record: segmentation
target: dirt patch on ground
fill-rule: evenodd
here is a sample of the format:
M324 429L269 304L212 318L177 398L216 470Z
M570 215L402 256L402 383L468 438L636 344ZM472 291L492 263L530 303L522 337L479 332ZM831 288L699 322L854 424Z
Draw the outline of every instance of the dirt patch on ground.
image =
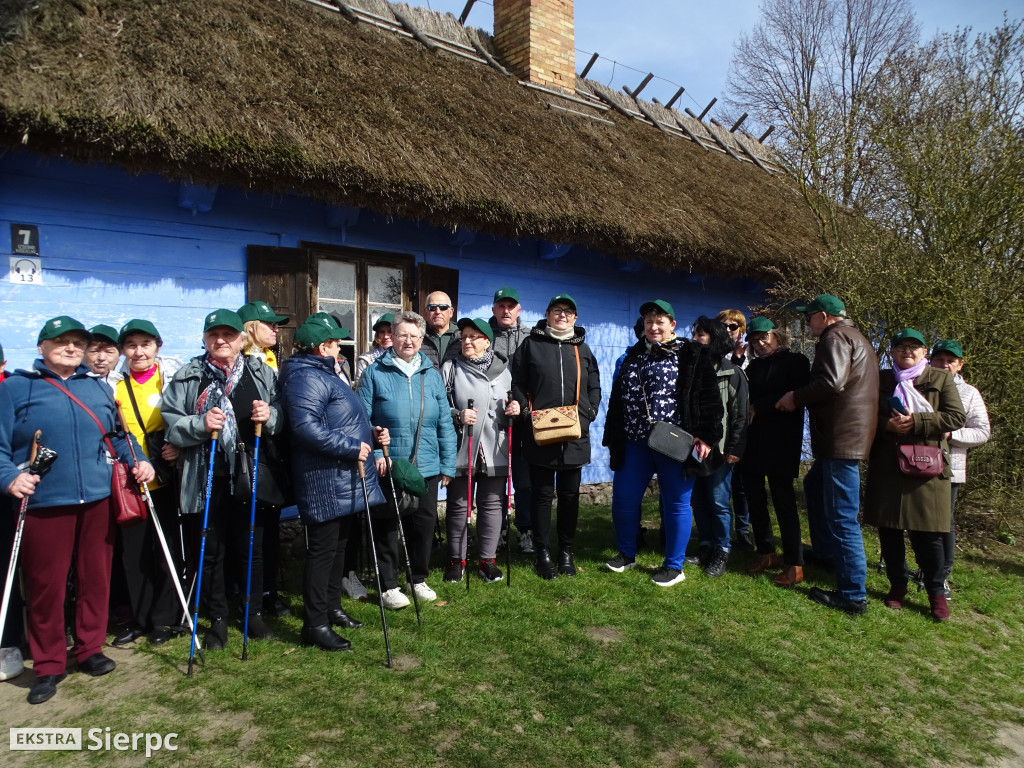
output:
M619 630L613 627L607 626L595 626L587 629L588 636L600 643L609 644L623 641L623 633Z

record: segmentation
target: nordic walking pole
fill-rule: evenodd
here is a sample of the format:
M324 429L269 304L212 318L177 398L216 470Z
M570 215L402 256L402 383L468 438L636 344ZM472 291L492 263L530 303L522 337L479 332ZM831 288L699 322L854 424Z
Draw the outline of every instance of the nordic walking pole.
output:
M418 625L422 626L420 610L416 590L412 588L413 578L410 559L405 538L404 529L401 519L398 500L394 483L392 471L392 465L387 446L382 446L383 455L386 463L388 477L395 506L397 524L399 536L402 544L405 559L407 580L410 585L410 590L412 594Z
M216 447L219 431L214 429L211 434L210 455L202 527L202 532L196 580L194 620L193 620L187 676L191 677L193 672L193 664L196 648L196 639L201 589L202 574L207 534L208 518L212 489L212 482L216 453ZM205 664L205 656L201 656L201 657Z
M250 521L249 530L249 544L245 604L245 615L243 631L243 649L241 659L243 661L247 660L247 652L249 617L251 593L251 582L253 555L256 506L257 498L256 491L257 487L259 447L262 428L262 423L255 423L255 432L253 468L251 495Z
M21 500L19 513L3 595L0 605L0 639L3 635L9 604L24 527L29 499L29 495L24 495ZM30 451L30 457L28 473L42 477L48 472L53 463L57 458L56 452L41 445L42 430L35 430Z
M181 587L180 581L159 520L157 516L156 509L149 490L148 483L140 483L149 509L149 516L152 521L167 564L169 574L174 582L174 586L184 611L184 616L188 620L190 630L192 625L192 620L189 614L187 601ZM138 462L136 454L127 430L121 403L115 400L118 417L121 425L125 432L126 439L132 459L133 468L137 466Z
M466 527L464 537L464 545L466 552L466 591L469 592L470 586L470 575L468 545L469 539L469 531L472 513L473 495L473 482L472 478L474 461L472 438L473 434L473 425L467 425L467 471L468 487L467 508ZM468 399L468 410L474 410L474 399Z
M364 460L358 460L358 470L362 486L370 544L376 578L387 658L387 668L393 668L386 617L383 601L383 593L374 537L370 515L370 507L365 477L365 464Z
M510 532L512 523L512 420L509 416L507 431L507 467L508 471L507 484L506 515L506 531ZM511 574L511 537L507 534L506 543L506 583L510 588ZM507 409L512 400L512 391L507 392L506 409Z

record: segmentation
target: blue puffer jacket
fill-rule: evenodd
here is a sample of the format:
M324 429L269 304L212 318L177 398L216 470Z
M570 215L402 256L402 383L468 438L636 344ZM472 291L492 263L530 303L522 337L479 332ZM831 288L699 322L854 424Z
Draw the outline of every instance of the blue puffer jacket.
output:
M36 360L32 370L18 370L0 385L0 490L4 491L21 471L18 466L28 463L34 432L41 429L43 445L56 451L58 456L50 471L39 483L29 501L29 509L90 503L108 497L111 491L111 468L107 458L107 451L99 429L91 417L65 394L42 379L53 379L70 391L94 413L107 431L113 431L115 423L115 405L110 387L83 366L64 382L44 365L42 360ZM120 460L131 463L131 456L124 438L110 438ZM145 458L136 441L134 445L137 456Z
M421 390L423 394L424 410L421 436L415 463L418 470L426 478L438 475L455 476L456 464L456 436L443 381L429 359L421 353L419 368L410 379L396 364L393 354L386 354L366 369L361 380L358 395L367 410L372 425L388 428L391 439L389 453L394 458L408 459L412 453L420 411ZM379 459L383 454L378 450L375 455Z
M285 411L290 428L292 471L299 513L304 523L321 523L364 510L366 506L357 463L361 443L373 444L372 429L357 395L334 372L334 359L298 353L281 364L279 379ZM366 472L366 487L371 507L387 503L377 482L377 475L371 462Z

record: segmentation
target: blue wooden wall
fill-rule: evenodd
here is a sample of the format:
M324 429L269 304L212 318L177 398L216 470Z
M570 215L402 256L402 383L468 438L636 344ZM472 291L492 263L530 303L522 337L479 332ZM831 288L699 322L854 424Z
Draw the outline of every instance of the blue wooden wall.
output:
M600 362L603 390L608 394L615 359L634 341L632 328L642 302L658 297L672 302L682 331L700 314L713 315L727 306L744 310L762 299L762 287L745 280L704 279L687 273L673 274L636 264L626 269L621 261L577 247L558 260L541 259L542 244L530 237L515 241L480 235L459 246L451 231L361 211L355 224L341 228L331 225L331 211L326 205L296 195L268 196L221 186L208 213L192 211L179 206L179 184L154 175L134 176L112 168L86 167L24 153L8 153L0 159L0 252L10 252L9 230L12 222L39 226L43 285L2 283L3 310L0 314L0 337L10 368L29 366L36 355L36 335L45 319L64 313L91 325L102 322L117 327L134 316L153 319L164 339L164 354L187 358L199 353L203 317L213 307L235 308L246 302L245 248L251 244L293 247L303 240L415 255L416 261L460 270L459 315L489 317L494 290L506 284L519 289L525 325L540 318L551 295L570 292L579 303L579 323L587 328L587 340ZM604 406L592 432L594 462L584 471L584 483L610 480L606 452L599 445L604 423Z

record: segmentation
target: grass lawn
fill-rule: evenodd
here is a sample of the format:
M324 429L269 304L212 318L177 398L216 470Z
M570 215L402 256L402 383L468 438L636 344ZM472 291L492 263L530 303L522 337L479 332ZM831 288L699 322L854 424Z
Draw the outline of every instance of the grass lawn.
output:
M846 616L813 604L805 597L808 586L832 587L831 575L808 569L806 582L793 591L776 588L768 575L753 578L743 571L753 556L735 554L725 576L715 581L688 565L686 582L664 590L648 580L661 558L653 551L641 552L639 569L617 575L599 568L614 542L607 506L581 512L576 578L542 582L524 556L514 555L512 584L443 585L439 568L430 580L440 599L425 609L420 629L412 608L387 615L396 667L387 670L378 608L369 603L345 605L366 627L343 634L354 642L352 653L329 654L299 646L299 617L277 621L278 640L249 643L249 661L240 662L241 634L232 631L228 651L211 653L192 679L184 678L188 637L152 649L140 640L135 673L125 668L98 680L68 679L50 704L11 710L10 725L109 726L113 732L178 732L178 751L156 753L153 763L222 766L852 766L982 765L1000 755L999 729L1024 724L1024 555L998 544L960 554L955 570L951 621L932 623L925 593L913 594L903 611L889 611L880 603L888 582L877 570L877 540L867 530L869 611L863 618ZM29 764L142 764L140 753L8 753ZM295 605L301 579L295 563L287 584ZM75 707L49 710L63 698ZM95 699L100 685L110 695Z

